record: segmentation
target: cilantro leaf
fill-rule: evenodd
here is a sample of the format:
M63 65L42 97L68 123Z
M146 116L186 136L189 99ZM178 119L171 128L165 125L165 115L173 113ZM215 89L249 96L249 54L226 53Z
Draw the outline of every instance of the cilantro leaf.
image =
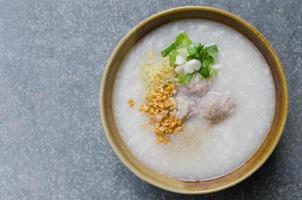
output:
M210 66L209 75L210 79L211 78L216 76L217 74L217 70L211 67Z
M178 81L179 83L184 85L189 83L192 78L193 78L193 74L189 74L181 73L178 75Z
M218 50L217 46L215 45L210 45L212 46L205 47L200 51L199 58L202 63L202 67L199 71L200 75L204 78L209 78L214 77L217 73L217 71L211 67L215 62L217 56Z
M213 58L208 56L209 57L204 58L203 62L202 63L203 68L204 67L208 67L213 65L214 63L214 59Z
M210 66L206 66L208 67L202 67L199 71L199 73L203 78L208 79L206 78L211 78L217 75L217 71L213 68Z
M200 75L204 78L208 78L210 76L210 72L209 67L202 67L199 71Z
M195 59L199 59L199 56L201 51L203 47L203 45L199 43L200 44L193 45L189 45L187 48L189 55L187 58L187 60Z
M199 59L201 62L202 64L203 62L207 56L207 53L206 48L203 47L200 51L199 54Z
M212 57L215 62L217 56L218 50L217 45L210 45L212 46L205 47L207 54L211 57Z
M200 80L204 80L205 79L199 72L197 73L196 74Z

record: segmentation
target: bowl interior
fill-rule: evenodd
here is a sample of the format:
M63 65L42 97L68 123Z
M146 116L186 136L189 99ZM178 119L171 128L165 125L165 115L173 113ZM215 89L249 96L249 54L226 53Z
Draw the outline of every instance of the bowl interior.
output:
M142 179L158 187L174 192L192 194L199 194L213 192L229 187L238 183L246 178L259 168L267 159L274 149L279 140L285 124L288 108L288 98L287 87L282 65L276 53L264 36L248 23L242 19L226 11L210 7L195 7L183 7L167 10L152 16L148 18L136 26L122 39L113 52L108 62L104 72L101 86L100 99L100 107L103 125L107 137L115 152L125 165L134 173ZM120 136L115 123L112 106L114 82L118 70L129 49L137 43L140 38L150 31L164 24L176 20L189 18L199 18L213 20L227 25L237 30L247 37L258 48L265 58L271 70L275 85L276 103L273 121L267 137L257 151L244 165L232 172L224 176L212 180L202 181L184 181L169 177L160 175L146 167L133 155L124 143Z

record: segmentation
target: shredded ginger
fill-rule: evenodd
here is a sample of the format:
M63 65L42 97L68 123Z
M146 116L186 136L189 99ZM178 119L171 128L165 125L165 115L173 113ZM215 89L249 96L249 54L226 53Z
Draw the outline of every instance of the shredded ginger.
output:
M167 58L161 58L156 62L152 62L152 58L153 56L152 52L148 52L147 61L141 68L140 73L140 77L146 85L147 92L148 91L150 91L159 84L165 84L163 83L173 82L177 81L175 71L173 67L169 65L169 62Z

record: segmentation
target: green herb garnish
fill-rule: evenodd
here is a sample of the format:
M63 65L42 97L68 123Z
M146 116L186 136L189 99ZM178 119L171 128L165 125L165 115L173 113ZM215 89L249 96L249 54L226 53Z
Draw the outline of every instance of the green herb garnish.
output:
M205 78L209 78L214 77L217 73L217 71L211 67L215 63L218 51L218 49L216 45L210 45L212 46L204 47L200 52L199 59L202 63L202 66L200 70L199 71L200 75Z
M217 70L211 67L210 66L209 73L209 77L213 77L217 75Z
M204 78L206 79L207 78L211 78L217 75L217 71L213 68L210 66L206 66L208 67L203 67L199 70L199 74Z
M213 58L214 63L216 60L217 55L218 51L217 45L210 45L212 46L205 47L207 53L209 57Z
M187 60L196 59L200 59L200 55L201 51L204 46L203 45L199 43L200 44L195 45L191 45L187 47L187 50L189 54L187 57Z
M173 43L168 46L168 47L161 51L161 55L164 57L165 57L170 54L170 53L172 50L176 50L177 46L177 45L174 41Z
M175 66L176 57L177 53L175 49L173 49L169 54L169 64L173 66Z
M188 84L193 77L193 74L189 74L181 73L178 75L178 81L179 83L184 85Z
M174 42L168 46L168 47L161 51L161 55L164 57L169 56L167 55L174 54L171 57L173 58L169 58L169 61L172 66L174 66L176 57L176 50L179 48L183 48L188 46L192 44L192 42L185 32L181 32L176 38L175 42Z
M180 33L176 38L176 41L175 41L177 45L177 47L186 47L192 44L192 42L185 32Z
M180 55L184 57L185 59L188 55L189 57L189 54L187 48L181 48L177 49L177 55Z
M217 45L205 46L199 43L197 44L192 44L192 42L185 32L181 32L176 38L175 41L168 46L168 47L161 51L161 55L164 57L169 56L169 62L171 66L176 66L175 61L176 63L176 57L179 55L183 56L188 61L194 59L198 59L201 63L201 67L198 72L194 72L193 74L189 73L182 73L178 74L178 82L181 84L186 84L190 82L194 75L198 75L202 79L212 78L212 77L216 76L217 72L212 66L213 66L215 62L217 57L218 51Z

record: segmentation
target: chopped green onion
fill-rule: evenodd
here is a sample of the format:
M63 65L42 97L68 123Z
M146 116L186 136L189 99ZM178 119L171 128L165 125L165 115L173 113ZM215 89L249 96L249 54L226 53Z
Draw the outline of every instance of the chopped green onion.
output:
M169 55L169 54L171 51L176 49L177 47L177 45L174 41L173 43L168 46L168 47L161 51L161 55L164 57L168 55Z
M181 73L178 75L178 81L179 83L184 85L188 84L193 77L193 74L189 74Z
M161 55L164 57L169 56L169 63L172 67L177 65L175 64L177 55L181 55L183 57L188 61L194 59L198 59L202 65L199 71L194 74L198 75L200 79L204 79L211 78L217 75L217 71L211 66L215 63L218 52L217 45L213 45L205 47L205 46L199 43L197 44L192 44L192 42L186 33L182 32L176 37L175 41L168 46L168 47L161 51ZM193 74L188 74L182 73L178 75L178 82L181 84L185 84L189 83L193 76Z
M177 54L180 55L185 58L189 55L187 48L180 48L178 49L177 50Z
M165 57L171 53L172 51L178 49L176 48L181 48L186 47L192 44L192 42L185 32L183 32L179 34L176 38L175 42L174 42L168 46L168 47L161 51L161 55L164 57Z
M177 45L177 47L186 47L192 44L192 42L185 32L180 33L176 38L176 41L175 41Z
M169 63L171 66L175 66L176 56L177 54L175 49L174 49L170 52L169 57Z

